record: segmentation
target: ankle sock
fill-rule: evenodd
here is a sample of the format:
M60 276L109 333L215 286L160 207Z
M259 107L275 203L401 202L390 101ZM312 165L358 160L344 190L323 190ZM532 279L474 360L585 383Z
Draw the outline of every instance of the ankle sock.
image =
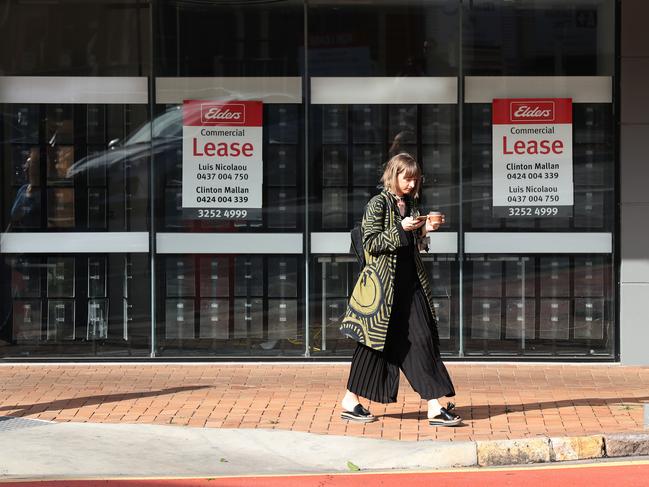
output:
M429 419L434 417L440 414L440 408L442 407L441 404L437 403L438 404L432 404L428 403L428 411L427 416Z
M343 398L342 402L341 400L341 405L344 410L348 411L352 411L357 404L359 404L359 402L353 399L349 398Z

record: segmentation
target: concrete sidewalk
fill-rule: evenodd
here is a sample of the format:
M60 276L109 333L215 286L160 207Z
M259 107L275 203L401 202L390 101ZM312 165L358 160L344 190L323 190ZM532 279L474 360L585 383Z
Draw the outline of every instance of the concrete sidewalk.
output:
M338 404L343 395L348 365L336 364L85 364L67 365L0 365L0 439L9 446L0 460L0 477L152 475L226 475L242 473L299 473L349 470L348 461L363 469L410 468L436 468L466 465L491 465L649 454L649 431L643 428L643 404L649 401L649 369L616 365L506 364L448 364L458 395L454 400L466 425L458 428L432 428L425 422L425 405L404 380L397 404L368 404L380 421L363 426L340 421Z
M0 458L0 478L84 478L100 476L110 477L229 476L248 474L350 472L349 461L363 470L434 468L455 465L475 465L476 459L475 450L469 447L470 442L402 442L272 430L217 429L152 425L71 423L45 423L32 425L24 424L0 433L4 445L9 445Z

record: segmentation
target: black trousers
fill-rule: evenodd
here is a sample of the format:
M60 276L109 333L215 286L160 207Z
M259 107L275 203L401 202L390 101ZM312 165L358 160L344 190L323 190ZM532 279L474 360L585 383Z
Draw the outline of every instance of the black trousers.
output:
M374 402L385 403L396 402L401 369L414 390L425 400L454 396L455 392L450 376L440 357L438 336L436 327L429 310L423 292L419 286L412 296L410 307L394 307L388 328L384 350L380 352L358 343L353 356L347 387L349 391Z

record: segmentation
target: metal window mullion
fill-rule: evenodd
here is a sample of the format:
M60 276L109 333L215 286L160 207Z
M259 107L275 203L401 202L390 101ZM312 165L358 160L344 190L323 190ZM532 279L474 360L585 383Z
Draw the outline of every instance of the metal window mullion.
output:
M310 165L309 148L309 117L310 113L309 109L310 97L308 78L308 0L303 3L304 61L304 71L302 74L302 96L304 124L304 133L303 137L304 143L304 228L303 236L304 254L304 282L303 286L304 292L304 332L305 340L304 357L310 357L309 343L310 337L310 303L309 296L310 282L309 278L310 258L310 241L309 234L310 230L309 221L309 169Z
M149 91L148 101L149 101L150 134L151 154L149 160L149 241L150 285L150 340L151 344L150 351L150 358L156 358L156 327L157 315L156 311L157 307L156 278L156 259L157 249L155 219L156 200L155 199L155 181L153 141L153 128L156 98L155 81L155 64L156 60L155 51L155 32L157 29L155 22L154 9L159 5L155 1L151 3L149 10L149 20L150 24L149 33L150 52L151 53L149 83L148 82Z
M459 280L458 285L458 323L459 333L458 356L463 358L464 354L464 269L464 234L463 211L464 206L463 195L463 154L464 134L463 125L464 93L463 44L463 16L464 2L460 0L458 10L458 80L457 84L458 128L458 162L459 166L458 175L458 189L459 207L458 218L459 222L458 235L458 276Z

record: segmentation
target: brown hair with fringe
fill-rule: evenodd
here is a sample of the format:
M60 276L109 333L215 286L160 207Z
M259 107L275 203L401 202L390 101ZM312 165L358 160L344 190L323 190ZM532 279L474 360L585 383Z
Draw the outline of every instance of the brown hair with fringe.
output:
M415 198L419 198L422 180L422 171L414 157L407 153L399 153L392 157L386 164L384 172L381 179L385 189L393 193L397 185L397 179L399 174L404 173L406 178L416 178L417 180L412 196Z

